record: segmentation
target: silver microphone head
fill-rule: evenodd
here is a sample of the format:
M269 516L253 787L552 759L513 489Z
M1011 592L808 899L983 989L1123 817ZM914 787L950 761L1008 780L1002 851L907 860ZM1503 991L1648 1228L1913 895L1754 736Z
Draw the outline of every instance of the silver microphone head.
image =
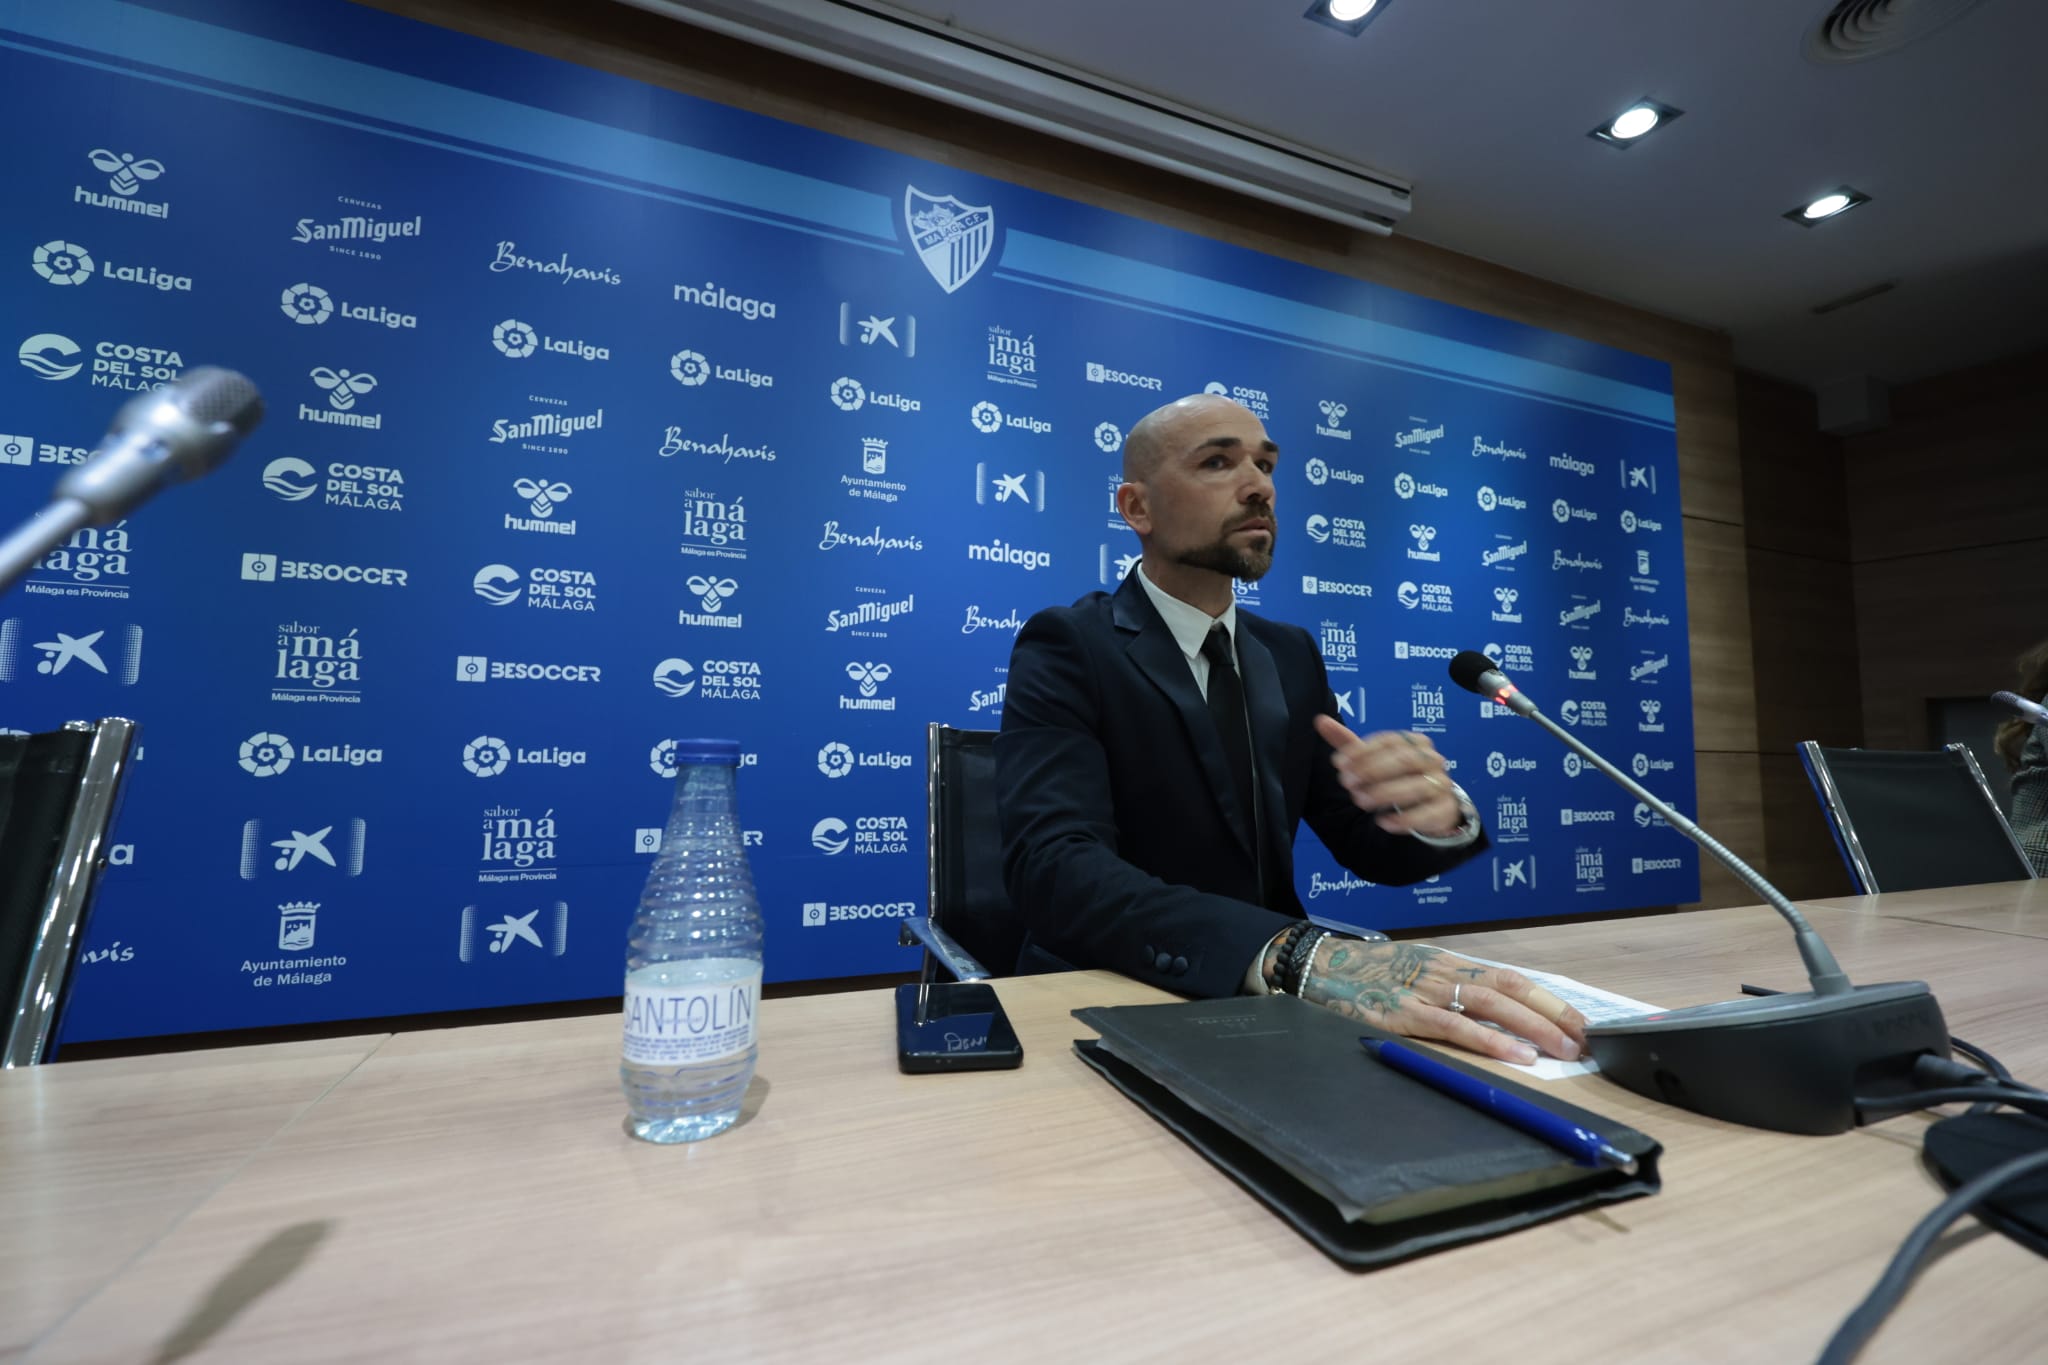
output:
M1990 699L2011 709L2034 724L2039 725L2048 724L2048 707L2029 700L2009 691L2000 691L1991 695Z
M77 500L91 509L93 521L100 524L122 516L171 482L198 477L219 466L262 419L265 407L255 384L240 372L204 365L188 371L163 388L136 396L120 409L98 451L59 481L54 495Z

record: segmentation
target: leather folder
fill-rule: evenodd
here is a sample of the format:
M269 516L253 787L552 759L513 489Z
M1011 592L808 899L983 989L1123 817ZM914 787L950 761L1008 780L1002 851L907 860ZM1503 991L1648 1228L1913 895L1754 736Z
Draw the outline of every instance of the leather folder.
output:
M1351 1269L1370 1269L1600 1205L1657 1192L1659 1144L1641 1132L1438 1050L1431 1055L1597 1131L1638 1162L1634 1173L1580 1166L1551 1145L1380 1063L1358 1045L1360 1036L1393 1036L1283 995L1149 1005L1083 1008L1073 1014L1102 1037L1074 1043L1080 1058L1333 1258Z

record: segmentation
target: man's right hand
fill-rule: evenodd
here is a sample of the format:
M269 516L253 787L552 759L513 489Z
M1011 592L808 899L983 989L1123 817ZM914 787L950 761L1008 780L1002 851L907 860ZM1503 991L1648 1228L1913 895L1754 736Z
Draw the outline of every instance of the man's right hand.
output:
M1573 1007L1512 969L1483 966L1427 944L1367 942L1331 937L1321 942L1303 983L1302 999L1398 1035L1437 1040L1507 1062L1527 1064L1536 1061L1538 1052L1520 1039L1528 1039L1553 1057L1575 1061L1583 1051L1586 1021ZM1447 1008L1455 1001L1463 1011Z

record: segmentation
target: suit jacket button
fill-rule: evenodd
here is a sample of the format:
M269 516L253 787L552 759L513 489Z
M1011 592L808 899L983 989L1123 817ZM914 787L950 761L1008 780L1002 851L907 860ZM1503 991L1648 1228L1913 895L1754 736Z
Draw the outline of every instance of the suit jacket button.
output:
M1187 959L1183 956L1174 958L1172 962L1172 970L1175 975L1185 974L1189 965Z
M1175 960L1171 955L1161 952L1155 957L1155 968L1163 973L1172 968Z

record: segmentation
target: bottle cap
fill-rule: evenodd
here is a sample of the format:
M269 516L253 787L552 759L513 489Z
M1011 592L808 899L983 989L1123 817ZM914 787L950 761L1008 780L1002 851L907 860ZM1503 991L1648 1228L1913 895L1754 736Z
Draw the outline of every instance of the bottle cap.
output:
M687 738L675 740L675 762L679 765L711 764L738 767L741 754L739 742L731 739L709 738Z

